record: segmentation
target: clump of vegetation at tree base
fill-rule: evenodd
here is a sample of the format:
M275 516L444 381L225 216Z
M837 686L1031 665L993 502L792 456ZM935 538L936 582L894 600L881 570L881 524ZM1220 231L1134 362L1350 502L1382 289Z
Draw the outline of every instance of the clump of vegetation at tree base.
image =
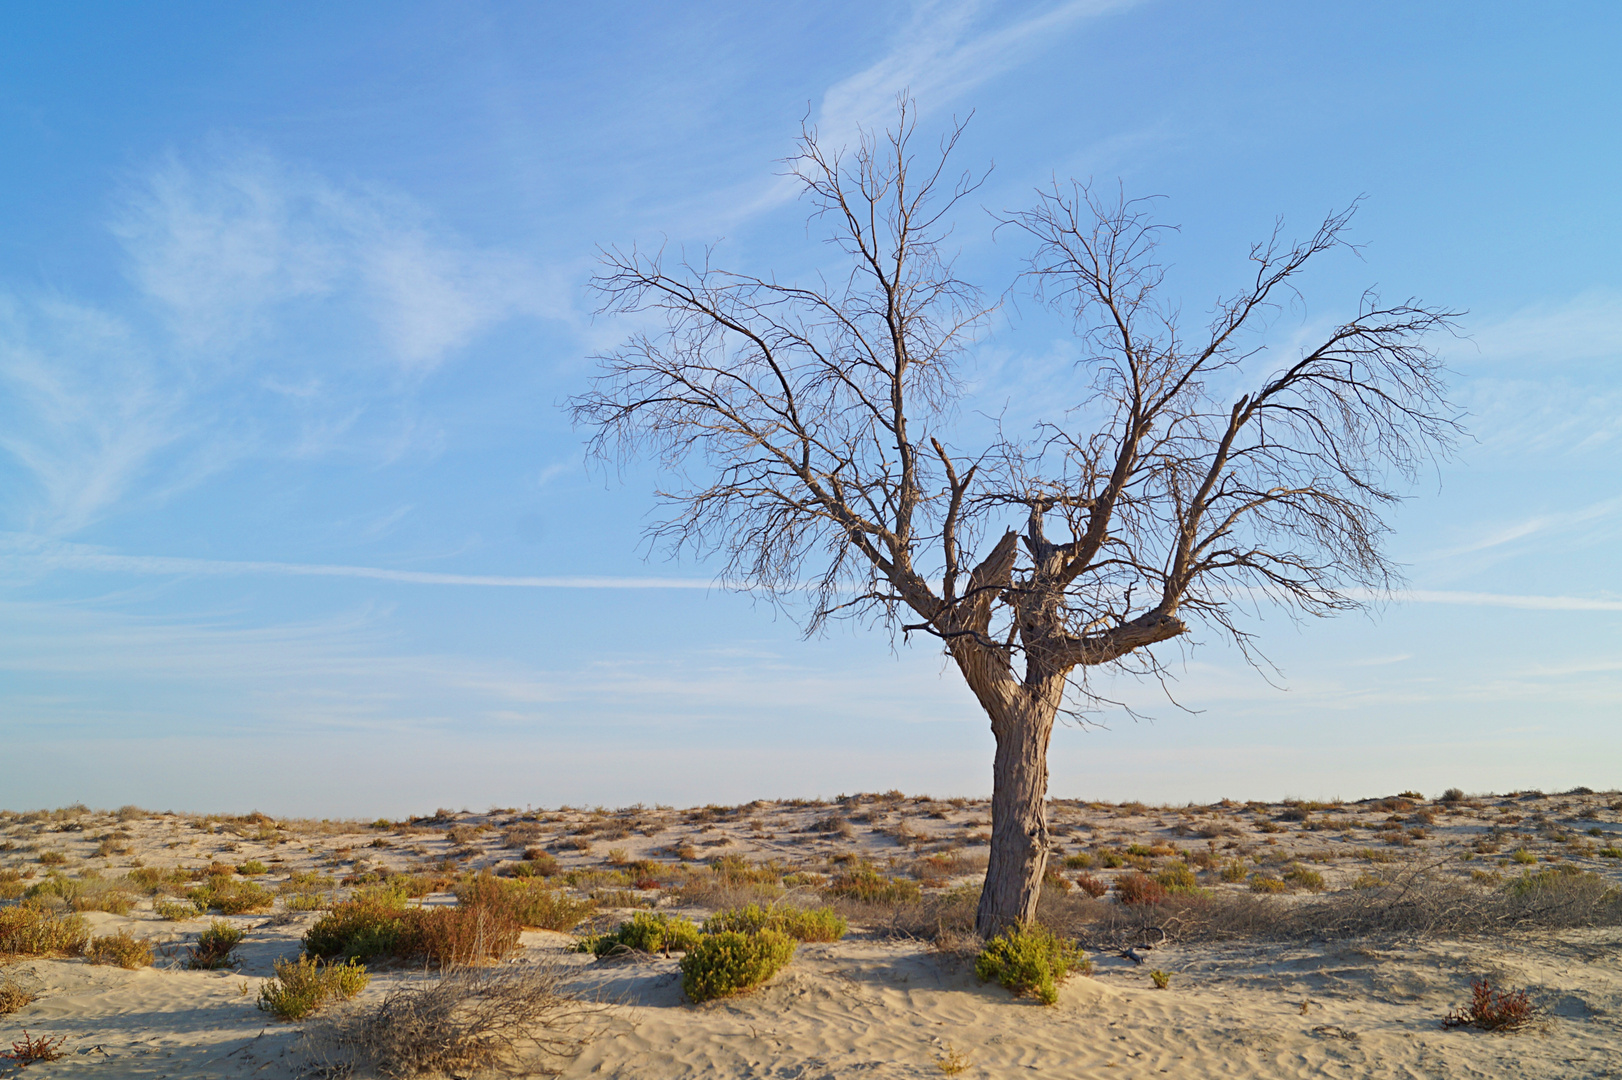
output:
M1488 980L1472 981L1472 1002L1467 1008L1450 1013L1442 1022L1443 1028L1472 1027L1492 1031L1514 1030L1530 1022L1536 1015L1536 1009L1525 990L1513 991L1493 990Z
M244 931L223 920L215 920L200 934L196 943L189 947L188 967L195 970L214 970L232 966L234 962L232 954L244 937Z
M741 908L717 913L704 922L704 931L711 934L732 931L755 933L768 929L782 933L802 943L831 942L841 939L848 930L848 923L830 908L802 909L774 905L769 907L751 904Z
M273 964L275 976L260 986L258 1008L282 1020L297 1020L306 1017L331 1000L349 1000L361 992L369 982L369 977L359 960L342 963L324 962L302 953L296 962L278 958Z
M688 918L663 913L637 912L627 921L622 923L612 932L582 937L574 950L604 958L632 953L687 952L698 943L702 935L700 928Z
M1010 928L986 944L976 961L976 975L983 981L995 981L1018 997L1031 992L1045 1005L1054 1005L1058 998L1058 985L1074 972L1084 973L1091 970L1091 964L1077 946L1058 937L1041 925L1033 923Z
M699 1003L744 992L764 984L790 962L797 944L786 935L770 929L753 934L731 931L702 936L686 953L680 963L683 979L683 989L690 1000Z

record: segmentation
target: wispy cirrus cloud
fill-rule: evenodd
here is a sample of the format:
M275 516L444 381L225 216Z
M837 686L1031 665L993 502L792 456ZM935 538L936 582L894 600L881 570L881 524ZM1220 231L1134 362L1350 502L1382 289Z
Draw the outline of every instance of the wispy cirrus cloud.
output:
M120 505L160 499L251 456L312 457L346 447L388 461L412 445L433 446L436 435L408 406L423 379L497 325L516 318L571 319L572 291L552 272L519 254L469 243L404 196L333 181L253 147L237 146L184 158L175 154L125 184L109 226L124 250L131 291L96 303L0 285L0 451L10 459L11 487L29 494L10 503L11 522L33 532L69 536Z

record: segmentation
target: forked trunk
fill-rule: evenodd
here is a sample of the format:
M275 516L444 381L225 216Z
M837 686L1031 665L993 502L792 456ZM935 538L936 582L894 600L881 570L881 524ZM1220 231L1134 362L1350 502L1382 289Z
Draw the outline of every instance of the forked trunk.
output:
M1046 867L1049 841L1045 810L1048 775L1047 752L1058 701L1051 704L1022 702L992 722L996 745L992 807L992 834L988 867L976 917L976 933L988 940L1009 927L1034 920Z

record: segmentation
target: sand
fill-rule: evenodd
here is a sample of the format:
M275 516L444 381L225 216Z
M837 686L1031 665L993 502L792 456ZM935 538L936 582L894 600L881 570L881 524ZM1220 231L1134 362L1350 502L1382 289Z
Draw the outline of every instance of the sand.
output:
M1534 932L1491 938L1162 944L1140 965L1117 955L1095 954L1095 972L1066 981L1053 1008L976 980L971 960L859 925L840 943L802 945L789 968L752 994L696 1006L683 998L676 960L659 957L604 963L568 951L570 935L528 931L511 963L563 963L579 992L606 1000L595 1037L575 1060L550 1062L567 1077L875 1078L941 1076L938 1061L955 1049L969 1077L1622 1077L1622 929L1608 928ZM545 835L528 839L556 850L592 821L591 850L557 850L566 867L601 867L610 848L675 864L681 846L830 868L830 856L864 855L897 874L942 843L973 854L985 806L875 800L834 806L763 804L732 810L446 814L433 823L375 828L353 823L230 821L173 815L4 819L4 867L41 871L40 852L64 852L63 874L117 876L135 860L149 866L265 861L271 886L302 869L344 873L436 863L457 850L456 866L500 864L521 856L497 829L536 824ZM63 1060L29 1066L27 1077L292 1077L300 1074L300 1025L277 1022L254 1006L274 958L297 956L299 938L319 913L281 911L229 918L247 931L235 970L197 973L180 966L180 949L208 920L163 921L144 902L126 915L87 914L97 935L121 928L158 941L169 954L155 967L130 972L73 958L24 958L0 965L0 975L38 993L35 1002L0 1020L0 1047L28 1032L63 1038ZM1369 825L1263 832L1285 809L1060 806L1062 856L1132 842L1204 850L1318 857L1331 886L1390 867L1389 856L1454 861L1457 872L1520 872L1497 861L1520 848L1616 877L1618 860L1602 855L1620 829L1614 795L1492 799L1449 810L1423 803L1403 813L1439 811L1423 839L1373 844L1389 813L1351 806L1313 811L1316 818ZM1469 982L1478 977L1529 991L1542 1013L1530 1028L1511 1034L1442 1029L1440 1019L1469 1000ZM356 1003L363 1007L418 973L384 967ZM879 820L851 824L851 835L804 831L836 814L846 821L878 811ZM1231 823L1237 834L1199 838L1189 825ZM1466 860L1462 854L1486 839L1500 850ZM1153 987L1150 968L1171 972L1168 989ZM604 840L634 819L650 829ZM660 890L638 890L645 903L657 902ZM1245 888L1211 876L1211 888Z

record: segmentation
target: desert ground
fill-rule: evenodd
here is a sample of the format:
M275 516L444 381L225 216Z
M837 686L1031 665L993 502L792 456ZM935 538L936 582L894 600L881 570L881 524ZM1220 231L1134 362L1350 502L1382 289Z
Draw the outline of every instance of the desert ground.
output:
M1052 1007L977 978L971 913L990 835L986 802L883 794L734 806L449 810L404 821L319 821L119 809L0 812L0 916L25 906L63 921L77 915L91 939L135 939L153 949L124 968L105 950L11 945L0 961L0 1047L48 1038L57 1059L0 1065L27 1077L285 1077L377 1074L368 1060L333 1057L332 1022L376 1010L391 993L441 976L419 962L369 962L366 988L294 1022L259 1008L260 993L334 904L369 890L400 888L422 907L451 906L478 874L538 885L566 904L568 927L524 930L489 968L549 972L563 994L588 1006L558 1029L576 1044L563 1056L520 1041L513 1058L450 1075L557 1072L564 1076L792 1078L853 1077L1622 1077L1622 901L1622 794L1578 791L1424 798L1415 793L1368 800L1168 806L1053 800L1051 868L1040 920L1085 950L1093 968L1064 980ZM573 945L644 911L703 918L748 903L831 908L849 924L841 939L799 944L789 964L758 989L696 1005L687 998L676 954L635 952L599 959ZM1513 1032L1442 1026L1481 981L1525 993L1536 1014ZM242 932L240 942L214 970L189 967L201 934L219 922Z

